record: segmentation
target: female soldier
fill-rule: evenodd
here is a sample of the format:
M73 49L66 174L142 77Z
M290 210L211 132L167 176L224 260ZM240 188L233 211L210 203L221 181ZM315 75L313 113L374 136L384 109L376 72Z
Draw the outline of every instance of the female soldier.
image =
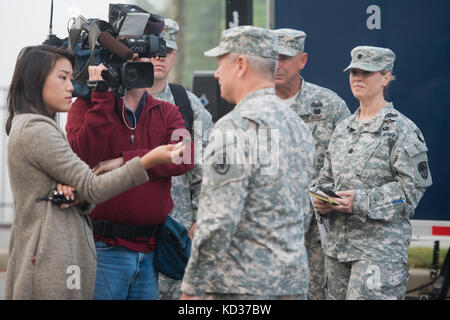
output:
M405 293L408 276L407 260L411 234L410 218L427 187L431 185L431 176L429 171L426 152L427 148L422 134L415 124L395 109L392 103L385 102L384 93L391 80L395 54L389 49L376 47L360 46L351 51L352 62L344 71L350 70L350 85L354 96L359 100L360 106L353 115L340 123L335 130L327 152L324 166L320 173L318 187L340 190L335 193L342 198L331 198L340 204L334 206L314 198L314 207L322 214L328 215L330 225L328 237L325 246L328 299L401 299Z
M69 193L69 185L76 189L79 196L91 203L100 203L130 188L146 182L148 178L146 170L157 164L171 163L172 155L180 155L183 150L179 144L175 146L161 146L152 150L141 158L135 158L116 170L97 176L72 151L63 132L54 120L56 112L67 112L70 107L73 88L71 80L74 62L74 57L66 52L53 47L38 46L24 48L19 55L10 87L8 98L9 115L6 126L6 131L9 136L8 151L8 168L15 209L15 216L10 239L5 295L6 299L91 299L93 295L96 271L96 255L91 226L88 215L93 207L76 205L64 210L48 201L36 201L44 196L60 182L65 185L64 189Z

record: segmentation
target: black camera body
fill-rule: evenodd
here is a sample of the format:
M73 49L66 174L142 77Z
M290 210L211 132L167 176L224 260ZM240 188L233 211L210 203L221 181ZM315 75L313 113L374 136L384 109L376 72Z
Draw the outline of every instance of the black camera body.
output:
M136 38L125 38L119 40L123 43L135 53L139 54L139 57L144 57L151 58L156 56L165 57L167 53L166 45L165 40L158 36L154 34L144 35L140 37Z
M154 77L153 79L154 71L153 64L144 62L125 62L125 63L113 65L109 64L104 65L109 69L102 72L102 77L107 83L109 87L118 89L122 87L123 88L131 89L136 88L148 88L153 85Z

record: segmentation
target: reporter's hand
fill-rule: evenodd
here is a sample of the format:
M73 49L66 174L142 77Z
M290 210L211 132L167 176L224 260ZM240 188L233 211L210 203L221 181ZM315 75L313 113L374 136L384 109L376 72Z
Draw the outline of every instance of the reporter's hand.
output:
M92 170L92 172L96 175L100 175L118 168L122 166L124 163L123 156L119 158L103 161L102 161L95 166Z
M73 200L75 201L69 204L61 204L60 207L63 210L73 206L82 204L85 200L80 197L77 195L75 195L75 188L71 186L65 185L58 183L56 188L58 192L60 195L64 195L67 200Z
M101 75L102 71L105 71L109 69L101 63L97 66L90 66L88 67L89 75L89 80L92 81L99 81L104 80Z
M177 144L172 144L159 146L155 148L143 156L141 159L143 165L147 170L153 166L161 164L171 164L178 160L182 156L186 146L183 146L183 142L181 142Z

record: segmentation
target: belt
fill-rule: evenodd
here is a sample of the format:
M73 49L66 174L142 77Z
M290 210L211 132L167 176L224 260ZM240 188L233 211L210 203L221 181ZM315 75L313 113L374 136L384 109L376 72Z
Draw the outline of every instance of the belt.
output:
M148 225L144 225L140 226L125 224L118 224L107 221L96 221L91 219L93 227L93 231L94 235L100 236L106 238L111 238L115 237L127 239L138 238L144 238L153 237L157 234L160 224Z

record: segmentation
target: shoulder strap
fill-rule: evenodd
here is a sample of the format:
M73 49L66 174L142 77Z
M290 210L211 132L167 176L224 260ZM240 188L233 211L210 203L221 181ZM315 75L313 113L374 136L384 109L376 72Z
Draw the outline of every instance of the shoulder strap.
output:
M183 86L177 84L169 83L170 89L174 98L175 105L178 107L181 114L185 123L186 128L192 136L193 132L193 120L194 118L192 108L186 90Z
M88 68L94 63L95 54L94 50L99 35L101 31L98 25L98 21L92 21L88 27L90 54L89 58L87 62L80 71L79 66L75 65L75 69L74 80L81 82L87 81L89 77ZM87 28L88 21L82 15L77 18L71 18L74 22L69 30L69 34L68 41L69 42L68 51L73 54L75 54L75 47L78 42L82 32L83 28Z

